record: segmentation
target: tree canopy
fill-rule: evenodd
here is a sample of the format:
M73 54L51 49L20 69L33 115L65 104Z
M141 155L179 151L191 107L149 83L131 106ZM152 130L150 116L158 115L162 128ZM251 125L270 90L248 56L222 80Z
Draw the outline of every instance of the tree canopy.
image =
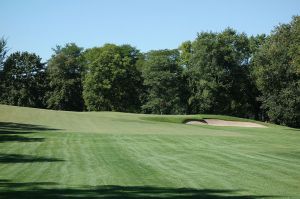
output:
M277 26L269 35L248 36L229 28L221 32L200 32L194 40L184 42L176 49L151 50L147 52L141 52L136 48L130 45L122 45L108 44L98 47L83 49L72 43L56 47L52 56L46 63L42 63L41 58L34 53L22 52L16 52L7 56L8 51L7 42L4 38L0 39L0 103L15 105L74 111L116 111L159 114L197 114L201 113L222 114L262 120L295 127L300 127L300 16L295 16L290 23Z
M258 99L262 102L262 108L266 111L267 115L272 122L300 127L300 17L294 17L291 23L287 24L283 24L275 28L275 29L255 55L254 60L254 68L253 72L256 79L256 84L261 94Z
M7 46L7 41L2 37L0 40L0 71L2 70L5 58L8 51Z
M16 52L10 55L9 55L4 64L1 76L2 80L3 91L1 95L1 102L7 104L22 106L35 107L43 107L44 103L45 81L45 64L41 62L41 58L35 54L33 54L26 52Z
M182 76L183 68L179 64L179 50L159 50L157 51L151 51L145 55L145 64L143 70L144 86L145 84L147 94L146 101L142 108L146 113L167 114L178 114L184 112L183 108L185 108L181 106L180 90L182 82Z
M245 34L239 34L235 31L231 29L227 29L221 33L204 32L199 34L197 38L192 44L192 51L190 61L187 67L188 81L191 94L189 100L190 109L192 113L212 113L238 115L244 115L247 113L251 114L252 107L251 100L251 81L249 67L249 60L251 55L249 41Z
M54 49L54 53L51 58L48 62L47 73L49 84L49 88L47 94L47 107L52 109L61 110L69 110L82 111L84 107L83 106L84 104L82 94L83 87L82 86L82 76L84 72L83 59L81 55L83 49L79 47L74 43L70 43L65 45L64 47L58 46Z
M102 47L97 47L87 50L84 55L87 69L87 72L85 76L83 96L87 110L94 111L124 111L137 112L140 108L140 91L142 87L142 82L141 75L136 65L138 62L140 54L137 49L129 45L118 46L113 44L107 44Z

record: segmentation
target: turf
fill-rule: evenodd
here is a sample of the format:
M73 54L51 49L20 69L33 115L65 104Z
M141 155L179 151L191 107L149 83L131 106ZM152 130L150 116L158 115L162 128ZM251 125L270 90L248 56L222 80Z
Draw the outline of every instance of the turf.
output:
M300 130L276 125L266 124L268 128L221 127L205 126L195 126L182 124L185 120L194 119L213 118L233 120L244 120L239 118L214 115L166 116L134 114L111 112L73 112L55 111L0 105L0 198L168 198L205 198L228 199L281 198L300 198Z

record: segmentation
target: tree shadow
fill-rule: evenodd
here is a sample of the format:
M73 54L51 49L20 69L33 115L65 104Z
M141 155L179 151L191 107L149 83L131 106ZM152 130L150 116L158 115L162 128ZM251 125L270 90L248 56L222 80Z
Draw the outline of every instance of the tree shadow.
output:
M0 130L1 134L9 134L10 131L12 135L13 134L16 134L31 133L34 131L48 131L59 130L61 129L49 128L45 126L39 125L26 124L22 123L4 122L0 122Z
M0 143L7 142L41 142L45 140L45 138L33 138L26 136L18 135L21 134L31 134L40 132L47 131L59 130L60 129L48 128L44 126L28 124L19 123L7 122L0 122Z
M29 163L46 162L60 162L65 160L54 158L43 157L37 156L26 155L14 154L2 154L1 152L0 157L0 164L18 163Z
M41 142L45 140L45 138L32 138L23 136L15 135L0 135L0 143L3 142Z
M28 131L21 131L17 130L19 131L11 130L1 130L1 126L0 129L0 135L9 134L31 134L36 132Z
M81 198L93 198L116 199L116 198L131 199L141 198L148 199L156 199L160 198L171 199L181 198L186 199L249 199L270 198L274 196L252 196L248 195L244 196L238 195L239 190L204 189L182 188L152 187L154 186L120 186L116 185L96 186L87 186L72 188L59 188L59 184L48 182L42 182L16 183L5 180L0 180L0 198L10 199L15 198L29 198L33 199L38 198L54 199Z

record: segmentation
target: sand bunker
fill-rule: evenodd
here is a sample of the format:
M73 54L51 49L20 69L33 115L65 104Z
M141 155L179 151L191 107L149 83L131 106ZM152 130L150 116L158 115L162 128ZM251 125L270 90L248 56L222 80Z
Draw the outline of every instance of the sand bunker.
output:
M197 125L204 125L221 126L228 126L245 127L255 127L266 128L266 126L259 124L251 122L246 122L234 121L230 121L215 119L204 119L200 121L195 120L191 120L187 122L186 123L186 124Z

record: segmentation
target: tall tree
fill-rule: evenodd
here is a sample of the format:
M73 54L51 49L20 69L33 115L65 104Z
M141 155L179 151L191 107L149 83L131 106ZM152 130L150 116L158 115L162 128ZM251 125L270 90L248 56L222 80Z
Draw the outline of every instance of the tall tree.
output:
M260 99L262 103L262 107L266 112L269 118L273 122L298 127L300 126L300 17L296 16L289 24L283 24L275 28L275 29L264 44L255 55L253 63L254 65L253 73L256 78L256 84L261 94Z
M7 48L7 41L2 37L0 40L0 99L4 92L4 84L3 69L4 61L6 57L7 51L8 51Z
M1 102L6 104L22 106L35 107L44 107L45 78L45 64L41 62L41 58L35 54L31 54L27 52L17 52L10 55L6 60L4 64L2 73L3 83L3 92L1 98Z
M190 107L188 104L189 98L191 95L191 90L189 89L188 80L189 75L187 69L190 67L193 50L192 42L190 41L185 41L180 45L178 49L180 53L180 59L179 63L180 65L183 69L182 77L182 81L180 89L180 93L182 104L182 106L187 114L191 112Z
M0 71L2 70L5 58L8 51L7 46L7 41L2 37L0 40Z
M156 51L151 51L146 54L145 65L143 71L144 85L146 86L147 92L146 103L142 107L145 113L165 114L177 114L185 112L182 102L180 89L182 85L182 73L183 69L179 64L179 59L180 55L178 50L160 50Z
M141 73L137 68L137 64L139 63L140 55L139 51L135 48L129 45L118 46L113 44L107 44L102 47L90 49L86 51L85 56L87 67L87 73L85 77L83 95L87 109L93 111L99 110L106 111L120 111L137 112L140 108L140 96L142 85Z
M261 108L262 104L260 100L259 101L259 97L261 94L256 85L254 73L253 74L254 68L254 56L264 44L267 38L268 37L264 34L260 34L262 35L258 35L249 37L249 41L250 49L251 54L249 62L250 64L249 66L250 70L249 83L247 87L248 101L249 99L250 104L252 104L252 109L255 114L255 119L263 121L267 120L266 119L266 111Z
M221 33L211 33L204 32L198 35L197 39L192 43L192 55L187 70L189 86L191 94L189 101L190 109L192 113L208 113L227 114L239 116L254 116L255 113L252 112L253 106L252 102L255 101L255 96L250 95L251 80L250 75L249 64L251 53L249 45L249 40L245 34L239 34L235 31L231 29L227 29Z
M69 43L71 44L67 44L63 47L58 46L54 49L54 53L48 63L47 74L49 82L49 90L47 93L47 107L51 109L62 110L68 110L79 111L83 110L84 106L82 94L83 87L82 84L82 77L84 70L83 63L83 58L81 55L83 49L79 47L73 43Z
M186 41L184 42L180 45L178 49L180 53L180 63L185 69L188 66L191 59L192 53L192 42L190 41Z

